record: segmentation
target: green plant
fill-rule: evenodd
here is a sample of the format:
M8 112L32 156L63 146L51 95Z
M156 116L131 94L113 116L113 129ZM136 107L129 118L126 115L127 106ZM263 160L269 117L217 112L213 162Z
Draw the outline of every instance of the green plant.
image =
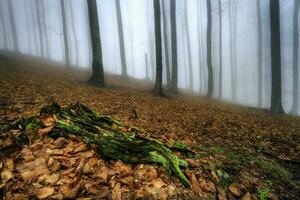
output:
M258 189L258 192L257 190L259 200L266 200L268 195L271 191L269 188L264 188L262 189Z

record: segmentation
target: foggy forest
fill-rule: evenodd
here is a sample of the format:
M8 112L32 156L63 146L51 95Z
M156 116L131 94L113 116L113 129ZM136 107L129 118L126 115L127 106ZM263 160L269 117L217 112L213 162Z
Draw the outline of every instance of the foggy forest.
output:
M300 199L300 157L299 18L300 0L0 0L0 199L204 199L235 200Z

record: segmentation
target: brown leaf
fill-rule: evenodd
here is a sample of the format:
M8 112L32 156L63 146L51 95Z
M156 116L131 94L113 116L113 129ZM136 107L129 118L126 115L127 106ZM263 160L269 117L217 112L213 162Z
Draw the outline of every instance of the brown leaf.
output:
M51 175L46 175L45 179L45 183L49 185L52 185L57 182L60 176L59 174L53 174Z
M81 187L81 183L78 183L78 184L74 186L70 185L62 186L60 189L64 197L65 198L70 199L74 199L77 195L79 191L79 190Z
M14 167L14 163L13 159L6 159L6 164L7 168L11 171L13 171Z
M242 196L241 200L252 200L252 196L248 191L246 194Z
M54 188L52 187L43 187L45 188L38 189L37 196L38 199L44 199L54 194L55 192Z
M241 191L238 184L236 183L232 183L228 188L228 189L234 196L239 197L241 196Z
M152 184L154 188L159 189L167 185L161 178L156 178L158 179L155 179L151 181L151 186Z
M8 170L5 170L1 172L1 179L4 181L2 182L6 182L13 178L13 176L12 172Z
M186 174L190 181L192 189L198 194L201 195L202 193L202 191L199 183L196 178L194 173L192 173L189 171L185 171Z
M112 195L111 199L114 200L121 200L121 198L122 196L120 183L117 183L113 189L112 191Z

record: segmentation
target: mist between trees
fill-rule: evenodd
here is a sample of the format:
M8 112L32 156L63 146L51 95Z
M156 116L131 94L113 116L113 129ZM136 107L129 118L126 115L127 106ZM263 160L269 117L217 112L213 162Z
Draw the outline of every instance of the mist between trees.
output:
M295 0L160 0L24 0L0 0L0 49L19 54L23 54L61 62L67 67L76 67L92 69L93 75L89 82L105 86L105 72L130 77L141 79L155 83L153 92L157 95L163 95L165 89L176 92L180 89L186 89L203 96L249 106L271 109L276 112L285 112L299 115L299 74L298 43L299 7L300 1Z

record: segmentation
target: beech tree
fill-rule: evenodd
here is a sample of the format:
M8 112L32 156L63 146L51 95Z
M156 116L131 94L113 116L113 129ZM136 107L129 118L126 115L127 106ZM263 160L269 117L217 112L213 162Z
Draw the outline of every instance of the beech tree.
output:
M105 85L104 75L103 62L102 55L102 51L100 35L99 21L98 18L97 4L96 0L87 0L90 29L91 40L92 48L92 69L93 73L91 79L90 77L89 83L101 86Z
M297 114L299 101L299 75L298 62L299 44L298 46L299 40L298 32L299 27L298 25L299 19L298 21L299 13L300 1L298 0L294 0L294 4L293 23L293 67L293 97L292 114Z
M178 66L177 43L177 35L176 8L176 0L170 0L170 9L171 27L171 44L172 50L171 48L172 54L172 60L171 67L172 65L171 82L171 91L177 93L178 89Z
M271 62L272 80L271 101L271 110L274 112L280 113L284 113L284 111L282 105L282 100L281 93L282 95L281 76L281 46L280 25L280 15L279 0L271 0L270 3L270 15L271 37Z
M69 45L69 41L67 29L67 21L66 17L65 8L64 0L60 0L61 15L62 19L63 38L64 45L64 49L65 63L66 67L70 67L70 58ZM36 0L38 1L40 0Z
M154 8L154 13L155 31L155 35L156 55L156 76L155 85L153 91L153 93L154 95L163 96L162 81L162 47L161 28L161 17L160 4L160 0L153 0Z
M211 1L209 0L207 0L207 59L208 77L208 85L207 96L208 98L212 98L213 92L213 74L212 57L212 20Z
M14 51L19 52L20 52L20 50L18 40L16 24L15 20L15 16L13 7L12 3L13 4L12 0L7 0L8 9L10 25L11 25L11 31L13 42Z

